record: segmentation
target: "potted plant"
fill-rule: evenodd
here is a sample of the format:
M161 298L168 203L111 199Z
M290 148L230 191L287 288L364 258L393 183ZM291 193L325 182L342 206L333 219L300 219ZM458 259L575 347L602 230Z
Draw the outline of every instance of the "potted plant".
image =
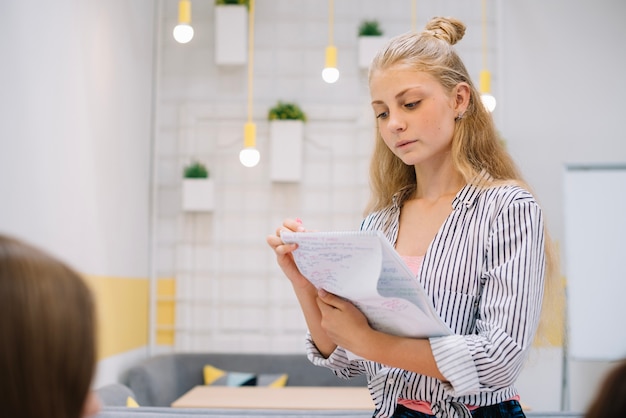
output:
M268 120L301 120L302 122L306 122L306 114L302 110L297 104L288 102L278 101L278 103L269 110L268 115Z
M242 65L247 62L248 12L248 8L249 4L248 0L216 0L215 5L215 59L217 65Z
M193 160L183 168L182 208L186 211L212 211L214 207L214 185L213 180L209 178L209 171L203 163L197 160Z
M216 0L216 5L244 5L249 8L249 0Z
M383 36L383 32L378 21L376 20L363 20L358 28L358 50L359 68L368 68L377 51L381 49L385 44L386 40Z
M359 26L358 31L358 36L382 36L383 33L377 20L363 20Z
M275 182L297 182L301 180L302 172L302 160L304 123L307 119L306 115L302 109L295 103L279 101L276 105L269 109L268 116L270 123L270 179Z
M184 178L190 179L191 178L209 178L209 172L205 165L201 162L197 160L193 160L191 163L184 167Z

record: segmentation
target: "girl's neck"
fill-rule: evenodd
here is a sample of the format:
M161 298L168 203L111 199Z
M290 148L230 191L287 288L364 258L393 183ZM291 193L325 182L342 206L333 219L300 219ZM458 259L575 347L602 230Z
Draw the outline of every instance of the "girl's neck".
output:
M424 170L416 166L416 192L414 197L417 199L423 199L433 201L452 195L456 195L458 192L466 183L461 174L451 167L447 168L442 167L437 170Z

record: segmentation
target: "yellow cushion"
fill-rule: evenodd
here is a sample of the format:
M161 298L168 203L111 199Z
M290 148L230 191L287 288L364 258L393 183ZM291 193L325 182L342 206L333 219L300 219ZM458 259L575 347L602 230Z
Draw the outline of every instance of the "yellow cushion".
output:
M288 378L288 374L257 374L251 373L226 371L215 367L211 365L205 365L203 369L204 385L227 386L257 386L280 387L286 386Z
M286 374L283 374L266 386L273 387L285 387L288 379L288 375Z
M225 376L226 372L222 370L210 365L206 365L203 369L204 383L206 385L210 385L217 381L219 378Z
M139 407L138 403L133 398L129 396L128 398L127 396L126 406L134 408Z
M257 378L255 374L251 373L234 372L230 372L219 369L211 365L206 365L203 370L205 385L226 386L255 386Z

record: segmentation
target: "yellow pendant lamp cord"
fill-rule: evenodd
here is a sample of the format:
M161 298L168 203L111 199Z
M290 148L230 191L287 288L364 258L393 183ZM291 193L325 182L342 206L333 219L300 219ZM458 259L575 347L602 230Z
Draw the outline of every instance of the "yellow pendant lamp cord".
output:
M333 0L329 0L329 15L328 20L329 32L329 36L328 45L333 47L334 43L334 2Z
M326 49L326 67L336 68L337 64L337 50L334 44L334 0L329 0L329 7L328 28L329 34L328 45Z
M255 0L249 0L248 43L248 123L252 123L253 105L253 85L254 63L254 24L255 4Z
M256 145L256 126L253 122L253 96L254 52L254 22L255 0L249 0L249 7L248 30L248 86L247 109L247 122L244 127L244 148L254 148Z
M490 87L491 75L487 68L487 11L486 0L482 0L482 65L482 69L480 73L479 83L480 91L483 94L490 93Z
M483 60L482 65L485 70L487 67L487 27L486 29L487 23L487 13L486 0L482 0L482 56Z

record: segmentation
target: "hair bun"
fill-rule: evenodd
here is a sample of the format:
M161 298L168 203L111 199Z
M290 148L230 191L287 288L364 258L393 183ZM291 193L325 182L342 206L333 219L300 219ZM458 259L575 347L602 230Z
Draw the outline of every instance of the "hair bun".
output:
M466 26L461 21L454 18L446 17L433 17L426 25L425 30L437 38L447 42L452 46L462 39L465 33Z

